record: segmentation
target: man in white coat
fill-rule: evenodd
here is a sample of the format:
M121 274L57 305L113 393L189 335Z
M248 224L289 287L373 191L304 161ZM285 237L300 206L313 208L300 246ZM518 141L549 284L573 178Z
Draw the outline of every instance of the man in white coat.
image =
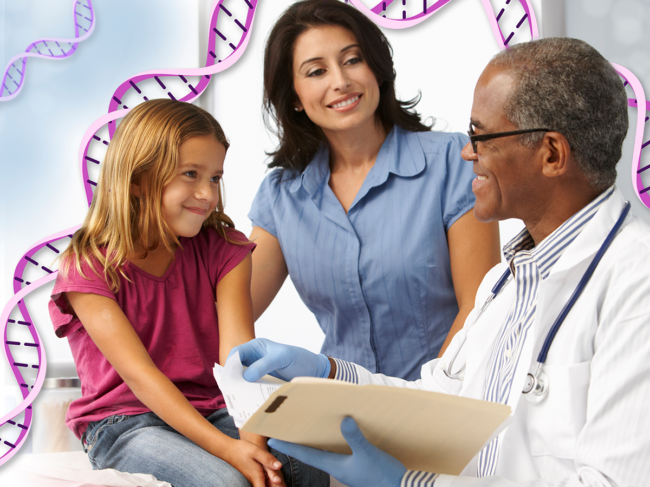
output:
M526 228L503 248L507 263L498 265L487 274L477 293L475 308L442 357L423 365L420 380L411 382L370 373L360 366L260 339L236 348L248 366L245 377L252 381L271 371L286 379L306 375L334 378L362 384L383 384L424 389L508 404L513 410L513 423L474 458L459 477L408 471L402 464L367 442L351 418L343 420L342 431L354 455L339 455L273 440L274 447L309 464L324 469L348 486L593 486L650 486L650 317L645 304L650 298L650 227L631 214L625 216L626 201L615 187L616 167L628 126L626 93L619 77L602 55L582 41L557 38L517 45L497 55L482 73L475 90L468 143L462 156L474 166L475 217L483 221L520 218ZM613 240L553 340L539 374L538 356L550 329L618 220L622 222ZM547 389L544 396L529 391L535 372ZM508 269L510 274L500 290L494 288Z

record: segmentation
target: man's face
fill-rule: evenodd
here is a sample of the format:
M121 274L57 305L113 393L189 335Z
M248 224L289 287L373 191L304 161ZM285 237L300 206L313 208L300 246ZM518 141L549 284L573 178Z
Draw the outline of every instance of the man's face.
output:
M541 189L539 162L535 157L536 150L527 148L517 143L517 135L477 142L477 153L475 153L470 142L463 148L462 156L465 160L473 162L473 170L477 177L473 182L472 189L476 197L474 214L477 219L484 222L514 218L526 219L534 205L535 196ZM514 85L514 81L509 73L502 68L488 65L479 79L475 89L471 117L476 135L518 130L504 114L504 105Z

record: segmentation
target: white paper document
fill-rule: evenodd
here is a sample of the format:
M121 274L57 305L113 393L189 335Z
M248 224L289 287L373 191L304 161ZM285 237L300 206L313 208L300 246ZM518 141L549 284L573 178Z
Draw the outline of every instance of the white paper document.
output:
M216 380L225 400L229 414L234 418L235 425L240 428L272 394L286 382L268 375L253 383L246 381L243 376L244 369L238 351L228 359L225 367L215 363L213 371Z

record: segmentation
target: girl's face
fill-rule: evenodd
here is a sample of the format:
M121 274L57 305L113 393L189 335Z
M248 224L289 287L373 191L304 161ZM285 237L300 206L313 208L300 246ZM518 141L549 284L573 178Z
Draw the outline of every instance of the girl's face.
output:
M294 45L293 68L294 89L300 101L295 108L304 109L311 121L322 128L326 136L335 132L356 129L374 131L375 127L375 112L378 106L380 96L378 83L376 77L363 58L357 40L352 32L340 26L312 27L298 37Z
M198 234L204 222L216 208L219 197L219 183L222 176L226 148L211 135L193 137L182 143L179 149L179 164L175 176L170 183L163 188L162 197L162 209L163 219L171 229L175 236L192 237Z

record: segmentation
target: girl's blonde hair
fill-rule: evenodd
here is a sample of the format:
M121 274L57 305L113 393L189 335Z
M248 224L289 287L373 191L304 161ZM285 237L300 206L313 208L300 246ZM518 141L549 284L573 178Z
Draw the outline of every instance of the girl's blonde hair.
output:
M113 292L119 290L119 276L128 256L136 253L136 244L145 249L142 258L161 244L171 252L174 244L181 245L164 220L162 214L162 190L175 177L179 161L179 146L191 137L211 135L228 150L229 144L218 122L206 111L189 103L163 99L158 99L145 102L132 109L119 125L109 146L101 170L97 188L87 215L81 227L74 235L70 244L63 254L60 271L65 276L73 263L83 277L82 262L86 262L95 273L99 272L93 261L99 263ZM202 227L214 227L228 242L241 243L228 237L226 228L235 228L232 220L223 212L222 187L218 186L218 206L205 221ZM135 196L131 190L132 183L139 186L139 196Z

